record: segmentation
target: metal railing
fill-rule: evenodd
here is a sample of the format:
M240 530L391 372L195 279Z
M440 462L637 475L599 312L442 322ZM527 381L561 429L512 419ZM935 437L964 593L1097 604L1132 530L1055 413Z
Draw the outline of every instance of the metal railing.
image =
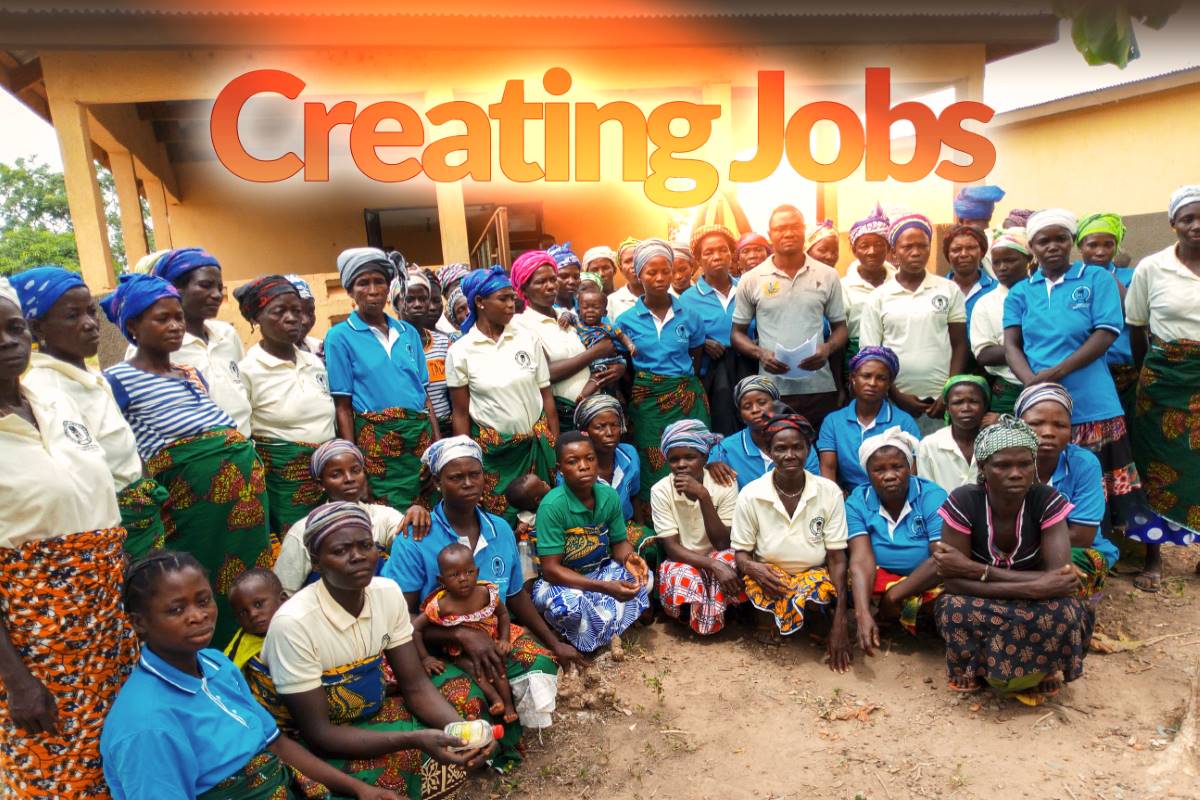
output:
M483 230L470 251L470 263L473 268L485 268L498 263L508 271L511 267L511 253L509 243L508 210L506 206L498 206L488 221Z

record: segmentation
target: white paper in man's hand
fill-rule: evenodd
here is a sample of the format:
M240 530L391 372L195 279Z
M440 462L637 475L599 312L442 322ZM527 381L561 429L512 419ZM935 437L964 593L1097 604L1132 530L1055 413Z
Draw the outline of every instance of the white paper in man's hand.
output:
M819 331L806 341L793 348L789 348L777 343L775 347L774 355L776 359L788 366L788 371L782 376L798 378L812 375L816 371L803 369L799 366L803 361L816 354L820 341L820 333Z

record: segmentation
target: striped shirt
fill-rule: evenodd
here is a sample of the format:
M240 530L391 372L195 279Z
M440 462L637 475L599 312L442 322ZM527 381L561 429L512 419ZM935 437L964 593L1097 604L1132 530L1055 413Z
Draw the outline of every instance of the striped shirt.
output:
M954 489L938 512L943 521L943 540L955 534L970 536L971 559L977 562L1013 570L1043 570L1041 546L1043 532L1069 517L1074 505L1057 490L1044 484L1032 484L1021 507L1015 533L1015 546L1007 552L996 543L992 523L992 511L983 484L974 483Z
M135 368L127 362L121 362L104 371L120 409L133 431L140 456L146 461L179 439L191 437L219 428L236 428L235 421L210 398L206 381L195 369L176 364L171 365L189 376L185 378L154 374Z
M430 336L430 342L424 349L429 378L425 389L436 417L441 421L451 416L451 405L445 378L446 372L445 363L450 341L447 335L437 330L425 330Z

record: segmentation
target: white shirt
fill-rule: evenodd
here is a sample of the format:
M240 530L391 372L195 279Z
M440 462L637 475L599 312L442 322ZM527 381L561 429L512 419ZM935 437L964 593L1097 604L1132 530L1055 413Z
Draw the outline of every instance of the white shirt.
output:
M523 313L514 317L513 324L525 330L541 343L549 363L575 357L587 351L573 327L562 329L557 320L546 316L531 308L527 308ZM551 388L553 395L574 402L580 395L590 376L590 371L586 366L578 371L552 384Z
M321 580L300 590L281 606L272 619L260 655L269 670L276 689L281 694L296 694L321 687L321 677L324 672L356 663L411 641L413 630L404 596L397 584L389 578L375 577L365 590L365 603L357 617L353 616L333 599Z
M658 537L678 536L683 547L690 551L706 555L715 549L707 535L700 503L690 499L675 490L673 476L669 474L653 485L651 492L651 505L654 531ZM723 486L712 479L709 471L704 469L703 484L709 493L720 520L727 525L732 525L738 494L737 484Z
M255 344L240 363L239 368L252 407L251 426L254 435L274 438L296 443L321 444L335 437L334 421L335 417L334 404L328 388L328 379L323 361L313 354L297 349L295 363L280 359L266 352L260 344Z
M0 548L16 548L26 543L67 535L117 527L121 519L111 474L101 447L84 422L82 413L65 394L38 397L23 386L20 391L32 408L37 428L15 413L0 417L0 506L3 510L3 522L0 526Z
M633 294L627 286L622 286L609 295L607 299L607 315L610 321L615 322L620 315L634 306L639 298L639 296Z
M674 317L673 305L667 309L665 314L661 319L652 311L650 312L650 316L657 329L657 332L660 338L665 327Z
M272 568L287 593L294 594L301 589L312 570L311 558L303 542L306 529L305 519L301 519L292 525L286 533L281 544L279 555ZM371 503L359 503L359 506L366 510L371 519L373 538L378 546L389 551L403 517L401 512L389 506Z
M938 397L949 375L952 351L948 330L949 323L966 323L965 299L958 287L948 279L926 273L922 282L914 291L907 290L893 277L871 293L862 310L859 333L859 347L884 345L892 349L899 358L900 370L895 382L898 389L921 398Z
M947 426L924 437L919 443L917 459L917 471L919 475L936 483L948 492L967 484L976 482L978 475L978 466L974 458L968 464L957 444L953 440L951 427Z
M1004 302L1010 289L999 282L994 290L980 299L975 305L970 323L969 338L973 353L977 359L983 348L994 345L1004 347L1004 333L1003 322ZM1014 384L1020 384L1014 373L1005 365L983 367L988 373Z
M143 471L133 432L117 405L108 382L100 373L80 369L56 358L36 352L31 355L30 367L21 380L22 386L38 397L50 399L64 393L81 413L83 422L103 450L105 459L112 477L115 490L119 492L142 477Z
M806 475L805 485L794 514L789 516L774 486L772 471L745 485L738 497L731 534L731 546L736 550L751 553L758 561L775 565L792 575L825 565L828 550L845 550L848 545L848 534L843 495L836 483L810 473Z
M1150 328L1150 332L1161 339L1168 341L1191 340L1200 342L1200 279L1179 260L1172 245L1143 259L1136 268L1125 297L1126 323L1131 325Z
M240 376L239 364L244 357L243 344L236 330L231 324L212 319L204 321L204 327L208 337L207 343L202 339L185 332L181 349L171 354L171 362L192 367L201 373L209 385L209 393L214 403L233 418L240 433L248 438L251 434L251 404ZM136 346L131 345L126 352L126 360L131 359L136 352Z
M541 389L549 386L549 369L539 341L519 326L509 324L495 342L474 327L449 348L446 363L446 380L450 389L465 386L470 390L469 417L481 426L489 427L506 434L529 433L543 412Z
M872 293L877 287L862 277L858 270L860 262L856 260L849 265L845 275L840 281L842 288L849 336L851 340L856 340L859 336L859 330L862 307ZM895 276L896 268L889 263L884 261L885 277L884 282Z

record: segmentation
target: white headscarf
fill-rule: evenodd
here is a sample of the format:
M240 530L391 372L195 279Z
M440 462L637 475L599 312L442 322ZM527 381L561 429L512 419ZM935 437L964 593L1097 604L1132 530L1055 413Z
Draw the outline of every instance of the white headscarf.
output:
M911 469L914 465L918 447L918 440L898 426L893 426L878 435L864 439L859 448L858 454L861 465L866 469L867 462L872 455L880 449L887 447L894 447L900 450L905 456Z
M1030 216L1026 223L1026 233L1028 240L1032 241L1038 232L1043 229L1054 226L1060 226L1066 228L1074 239L1078 225L1078 221L1075 215L1068 210L1060 208L1051 208L1039 211Z
M21 308L20 299L7 277L0 276L0 296L10 301L19 309Z
M1178 211L1185 206L1193 203L1200 202L1200 184L1183 185L1173 192L1170 198L1168 209L1168 216L1169 222L1173 224Z
M482 463L482 451L479 445L467 435L459 435L438 440L429 445L421 457L421 461L431 472L436 477L445 465L456 459L466 457L474 458Z
M607 246L601 245L588 249L585 253L582 262L583 269L586 270L591 262L602 257L609 260L615 265L619 264L618 263L617 253Z

